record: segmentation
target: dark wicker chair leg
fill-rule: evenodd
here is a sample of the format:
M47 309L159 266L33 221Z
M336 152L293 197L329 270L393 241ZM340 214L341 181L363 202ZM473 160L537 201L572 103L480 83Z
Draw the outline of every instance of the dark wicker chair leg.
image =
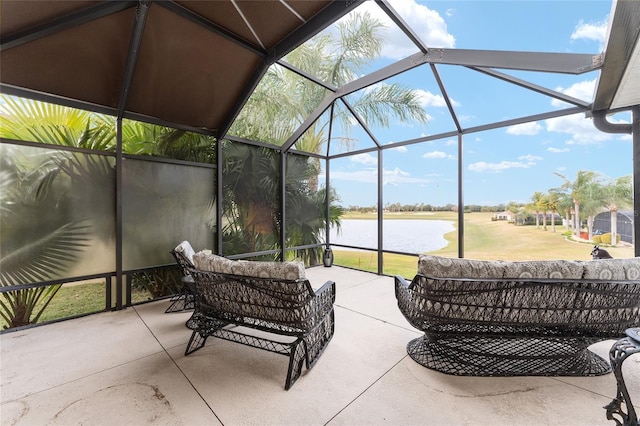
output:
M202 335L196 330L194 330L186 348L185 352L185 356L186 356L196 351L204 346L209 335Z
M192 309L194 308L194 297L190 290L186 286L179 294L175 296L171 299L172 303L165 311L165 313L179 312L182 311Z
M308 356L306 353L306 346L303 341L299 340L292 345L291 352L289 359L289 363L286 381L285 384L285 390L288 390L297 380L302 374L302 368Z
M307 356L306 359L306 363L307 369L312 368L320 357L328 345L334 334L335 325L334 320L334 315L333 311L312 331L311 331L305 339L306 351Z

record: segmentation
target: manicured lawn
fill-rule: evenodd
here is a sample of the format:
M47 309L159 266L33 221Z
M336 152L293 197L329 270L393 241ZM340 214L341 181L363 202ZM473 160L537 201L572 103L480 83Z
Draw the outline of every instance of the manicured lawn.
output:
M590 253L593 246L591 242L571 240L564 235L564 226L556 224L555 234L548 222L546 230L532 226L519 226L503 221L491 221L492 213L465 213L464 234L464 258L494 260L537 260L552 259L591 260ZM450 242L446 248L428 253L443 256L458 257L458 241L457 237L458 217L456 212L437 212L432 213L385 214L385 219L401 220L412 219L437 220L451 220L457 229L444 237ZM335 263L339 265L377 272L377 253L364 251L349 251L334 247ZM392 254L384 254L384 273L390 275L400 274L409 277L416 273L417 257ZM617 247L605 247L614 258L627 258L634 257L634 248L627 245L621 245ZM346 215L344 219L376 219L376 215L359 213Z
M72 284L63 285L43 312L38 322L40 323L73 316L97 312L105 310L106 297L104 281L94 283ZM150 294L143 290L134 290L132 292L132 299L133 303L145 301L151 299ZM2 317L0 320L0 330L4 329L7 324ZM40 303L34 312L38 310L43 305Z

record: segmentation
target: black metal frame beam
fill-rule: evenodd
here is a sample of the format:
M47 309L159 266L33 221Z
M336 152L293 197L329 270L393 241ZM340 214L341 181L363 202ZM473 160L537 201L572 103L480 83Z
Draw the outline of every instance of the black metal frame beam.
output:
M230 113L219 130L219 138L225 137L231 125L269 67L298 46L303 43L335 21L360 5L365 0L354 0L346 2L341 0L335 0L313 17L297 30L281 41L268 51L266 56L259 64L254 75L237 101L232 108Z
M134 7L139 4L137 0L130 0L128 1L105 1L98 4L53 20L47 24L34 27L26 31L6 36L0 42L0 51L8 50L12 48L44 37L62 31L87 23L96 19Z
M213 32L261 57L265 57L268 53L262 48L253 44L220 26L199 15L174 1L159 1L161 2L154 3L192 22L201 26L209 31Z
M469 67L469 68L504 81L506 81L533 91L559 100L570 104L586 108L590 108L592 104L564 94L523 80L489 68Z
M122 119L125 111L130 88L137 61L145 27L149 9L148 0L140 1L135 18L134 28L127 57L117 111L117 119Z
M414 31L410 27L388 2L387 0L375 0L377 4L389 17L404 33L420 50L422 53L426 54L429 49Z

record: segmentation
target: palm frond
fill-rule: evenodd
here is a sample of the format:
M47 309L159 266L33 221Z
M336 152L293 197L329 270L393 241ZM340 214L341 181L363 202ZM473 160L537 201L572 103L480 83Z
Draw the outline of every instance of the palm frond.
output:
M62 226L48 235L35 241L28 242L18 249L0 259L0 286L6 286L17 285L47 280L53 278L55 274L64 271L67 265L75 260L88 242L90 238L90 227L81 223L70 223Z

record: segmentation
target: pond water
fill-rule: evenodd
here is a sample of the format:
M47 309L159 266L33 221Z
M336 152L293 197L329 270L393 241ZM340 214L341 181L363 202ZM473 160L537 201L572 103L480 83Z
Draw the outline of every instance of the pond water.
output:
M383 225L383 249L409 253L420 253L438 250L447 246L447 242L444 237L445 234L455 230L454 223L450 221L438 220L406 220L384 220ZM331 229L330 238L331 243L377 249L377 221L362 219L343 219L340 235L336 229Z

